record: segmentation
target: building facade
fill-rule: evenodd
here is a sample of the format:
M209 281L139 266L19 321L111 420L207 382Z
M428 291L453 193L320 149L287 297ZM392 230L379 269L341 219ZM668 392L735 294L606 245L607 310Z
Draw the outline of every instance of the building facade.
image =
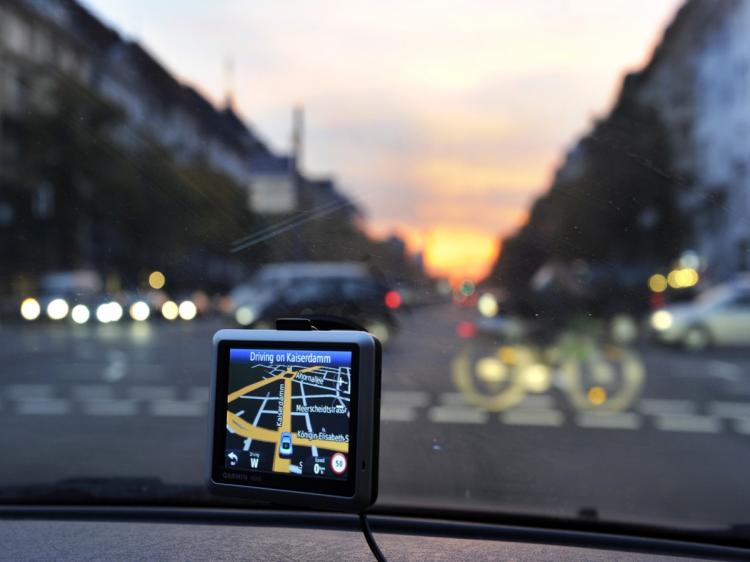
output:
M681 207L691 232L691 247L704 261L706 277L715 282L726 280L738 272L750 269L750 153L747 146L750 135L750 33L750 3L740 0L688 0L667 30L650 63L643 71L627 78L624 88L631 88L642 102L657 109L669 132L674 171L682 187Z

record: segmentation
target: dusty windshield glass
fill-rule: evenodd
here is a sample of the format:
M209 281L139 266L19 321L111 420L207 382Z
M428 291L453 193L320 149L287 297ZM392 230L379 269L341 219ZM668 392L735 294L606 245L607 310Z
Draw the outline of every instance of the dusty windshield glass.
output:
M286 3L190 3L96 0L4 0L0 2L0 395L1 500L32 501L39 493L88 493L76 498L190 497L203 483L210 337L220 327L269 328L278 317L341 316L376 334L384 343L379 506L519 514L696 528L747 530L750 451L750 159L746 141L750 125L750 2L724 1L409 3L391 11L378 4Z

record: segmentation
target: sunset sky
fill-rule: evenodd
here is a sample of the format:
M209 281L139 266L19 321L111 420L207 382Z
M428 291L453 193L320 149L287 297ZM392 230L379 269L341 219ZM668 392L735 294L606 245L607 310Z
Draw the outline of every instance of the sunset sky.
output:
M228 85L225 60L232 58L234 71L231 85L237 110L276 151L289 150L292 106L302 103L306 112L305 170L312 174L333 174L343 189L365 209L370 230L379 236L398 231L414 250L423 249L429 271L454 277L482 277L498 252L498 240L522 224L533 197L547 187L552 173L578 135L608 110L625 71L642 66L681 2L677 0L390 1L250 2L243 0L128 0L85 0L85 4L114 27L139 41L170 70L220 105Z

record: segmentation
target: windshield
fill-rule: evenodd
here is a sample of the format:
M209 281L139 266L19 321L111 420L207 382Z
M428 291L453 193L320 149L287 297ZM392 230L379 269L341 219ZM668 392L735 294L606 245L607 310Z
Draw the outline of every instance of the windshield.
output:
M384 344L378 509L522 515L740 533L750 525L750 310L745 299L730 300L714 312L673 313L673 305L722 300L750 268L750 2L705 0L449 2L369 3L297 2L267 3L82 0L2 0L0 4L0 429L2 501L194 501L203 495L211 337L221 327L270 328L281 317L341 316L378 336ZM237 463L256 454L237 441Z

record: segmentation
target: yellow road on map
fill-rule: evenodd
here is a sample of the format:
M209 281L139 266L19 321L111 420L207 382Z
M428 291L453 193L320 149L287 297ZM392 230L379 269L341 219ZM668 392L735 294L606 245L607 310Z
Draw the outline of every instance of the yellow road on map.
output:
M299 374L316 371L320 366L306 367L296 372L289 369L279 374L246 386L228 395L227 403L231 403L247 393L258 389L275 382L283 380L284 394L282 409L282 425L276 430L256 427L248 423L232 412L227 411L227 426L238 435L255 440L266 442L271 442L275 443L273 469L277 472L289 472L290 459L281 458L278 453L280 438L282 432L291 432L291 417L292 381ZM293 434L292 439L293 444L310 447L316 447L341 452L348 453L348 443L323 440L319 439L313 440L299 438Z

